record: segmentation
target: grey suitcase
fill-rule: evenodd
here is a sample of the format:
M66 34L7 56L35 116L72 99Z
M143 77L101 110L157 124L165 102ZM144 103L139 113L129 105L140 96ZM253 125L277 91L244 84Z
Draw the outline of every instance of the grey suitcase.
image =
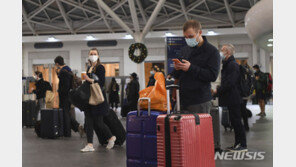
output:
M213 106L210 111L210 115L212 116L213 127L214 141L215 147L215 151L219 151L221 150L220 133L220 120L219 111L219 107L217 107Z

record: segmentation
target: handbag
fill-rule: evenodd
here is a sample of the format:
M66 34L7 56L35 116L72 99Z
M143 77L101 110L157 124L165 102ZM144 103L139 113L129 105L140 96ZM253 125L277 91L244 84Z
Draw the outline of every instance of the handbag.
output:
M54 108L55 96L54 92L50 91L46 91L46 95L45 100L46 108Z
M82 111L86 111L88 110L88 106L90 95L90 84L87 82L83 82L83 84L77 88L70 91L69 94L70 98L70 102L76 107L80 109Z
M89 104L92 105L96 105L100 104L104 102L104 97L101 89L99 84L98 83L94 83L90 85L90 93Z

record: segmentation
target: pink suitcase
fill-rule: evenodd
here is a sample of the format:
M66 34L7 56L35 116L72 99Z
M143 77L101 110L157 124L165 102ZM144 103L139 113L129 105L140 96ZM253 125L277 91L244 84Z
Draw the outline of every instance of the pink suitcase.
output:
M212 117L208 114L173 114L169 115L162 115L158 116L157 121L157 155L158 167L215 167L214 152L213 130L212 123Z

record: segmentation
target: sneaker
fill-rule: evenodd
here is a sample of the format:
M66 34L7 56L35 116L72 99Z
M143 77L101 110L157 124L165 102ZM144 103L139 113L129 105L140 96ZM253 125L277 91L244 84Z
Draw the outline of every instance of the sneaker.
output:
M232 146L226 147L225 151L226 150L229 151L237 147L239 144L237 144Z
M116 139L116 137L114 136L110 138L108 142L108 144L106 148L108 149L112 149L114 146Z
M239 145L238 146L232 149L230 149L230 152L247 152L248 151L247 147L243 147Z
M81 152L92 152L96 150L92 147L94 146L86 145L82 150L81 148Z
M85 133L84 129L82 125L81 124L78 128L78 132L79 132L81 139Z
M260 114L256 114L256 116L262 116L262 113L258 113Z

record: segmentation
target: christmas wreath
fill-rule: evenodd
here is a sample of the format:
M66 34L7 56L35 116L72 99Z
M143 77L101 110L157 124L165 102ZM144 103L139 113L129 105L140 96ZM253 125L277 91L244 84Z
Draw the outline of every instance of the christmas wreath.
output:
M146 46L142 43L136 43L132 44L129 48L129 58L136 63L138 63L138 64L144 61L147 56L148 53L147 50Z

